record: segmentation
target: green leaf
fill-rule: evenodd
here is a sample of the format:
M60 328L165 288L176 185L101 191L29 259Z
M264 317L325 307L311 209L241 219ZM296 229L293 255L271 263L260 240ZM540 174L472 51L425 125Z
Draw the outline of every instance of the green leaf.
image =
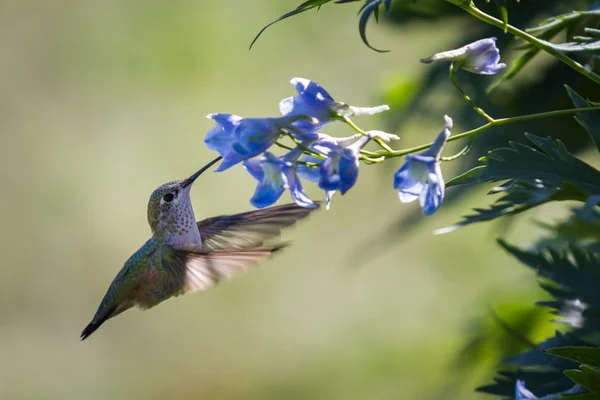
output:
M498 79L488 88L489 93L505 82L511 79L519 73L540 51L540 49L531 45L527 42L523 48L516 48L519 50L528 50L523 54L511 63L510 69ZM539 36L541 39L550 40L564 29L562 26L558 26L544 32Z
M314 8L319 7L333 0L308 0L303 3L293 10L287 13L286 13L272 21L262 28L252 41L249 47L251 49L255 43L264 31L271 26L276 23L280 21L293 16L304 12Z
M578 384L590 391L597 394L600 394L600 371L592 367L582 365L579 370L565 370L564 374L577 384Z
M600 395L591 393L593 394L570 395L564 396L563 395L562 399L567 400L600 400Z
M521 262L536 271L541 281L541 287L553 297L555 301L545 301L537 304L554 308L555 313L564 318L565 322L569 323L583 332L592 332L600 329L600 292L597 287L600 280L600 266L598 257L593 253L572 244L567 252L549 248L542 250L527 251L511 245L502 240L497 240L501 246ZM586 343L576 343L572 341L568 344L553 345L547 347L586 346Z
M588 197L600 193L600 172L571 154L562 142L533 135L525 135L539 150L530 145L512 142L508 148L501 148L491 151L488 156L480 159L485 165L476 167L449 181L447 187L488 182L507 181L501 185L491 190L489 194L503 194L489 209L475 209L475 214L469 215L455 225L438 230L437 233L445 233L473 223L490 220L506 215L516 214L550 201L572 200L586 201Z
M580 52L589 51L593 52L600 51L600 40L596 39L581 37L580 40L558 44L542 40L545 44L557 50L565 52Z
M600 151L600 111L596 112L589 112L577 114L575 118L584 128L588 132L599 151ZM575 107L582 109L592 107L592 105L568 86L565 86L572 101Z
M581 364L585 364L593 367L600 368L600 348L596 347L560 347L558 348L553 348L546 350L546 353L556 356L572 360L577 362Z
M547 231L548 235L540 239L535 242L535 248L542 249L551 246L557 249L567 249L570 245L575 244L581 248L600 256L600 211L591 200L595 200L594 196L590 196L585 206L571 208L569 216L563 220L551 224L538 222L536 224Z
M563 30L567 26L574 23L578 20L590 16L600 16L600 10L594 10L592 11L574 11L569 13L563 14L549 18L539 23L537 27L528 29L525 31L533 35L546 31L550 29L555 29L558 27Z

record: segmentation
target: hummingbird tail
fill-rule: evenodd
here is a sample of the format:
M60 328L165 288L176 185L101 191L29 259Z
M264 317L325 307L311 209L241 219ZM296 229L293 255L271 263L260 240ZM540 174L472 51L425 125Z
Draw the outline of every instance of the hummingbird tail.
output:
M85 327L80 336L80 340L82 341L89 337L93 333L107 320L112 317L113 312L115 311L116 307L114 307L97 320L95 318Z

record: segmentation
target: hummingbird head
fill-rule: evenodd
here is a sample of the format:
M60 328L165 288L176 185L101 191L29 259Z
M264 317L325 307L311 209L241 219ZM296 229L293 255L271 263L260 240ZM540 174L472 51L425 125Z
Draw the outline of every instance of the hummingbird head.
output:
M221 159L220 156L202 168L187 179L169 182L160 186L151 194L148 206L148 221L154 236L159 238L167 242L177 244L199 244L200 239L192 206L190 193L192 185L196 179L200 175L215 163Z

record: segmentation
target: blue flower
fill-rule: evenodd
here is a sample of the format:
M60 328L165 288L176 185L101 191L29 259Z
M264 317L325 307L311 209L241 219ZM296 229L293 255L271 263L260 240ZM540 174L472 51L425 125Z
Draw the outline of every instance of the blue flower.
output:
M515 395L515 400L557 400L566 397L562 397L563 394L575 394L581 392L581 385L576 385L572 388L566 391L558 393L551 394L541 397L536 397L533 393L526 389L525 384L522 380L517 380L516 384Z
M313 151L325 157L325 160L312 156L302 156L302 161L321 165L318 167L311 167L304 165L298 165L298 175L305 179L318 184L320 188L326 191L326 206L328 210L332 194L339 190L344 195L357 181L359 169L359 158L360 150L369 140L377 137L387 142L398 137L394 135L379 131L369 131L366 136L360 134L345 138L335 138L319 132L318 139L308 147Z
M223 159L216 171L223 171L242 161L256 156L264 152L273 145L282 133L282 130L288 128L293 122L308 118L303 116L287 116L276 118L243 118L236 115L215 113L207 116L216 122L216 126L206 134L205 143L209 149L219 152Z
M335 101L332 97L325 89L315 82L303 78L295 77L290 82L296 89L299 95L283 99L280 103L279 107L282 114L286 116L309 116L319 120L316 124L306 121L298 121L292 124L295 127L305 130L318 130L327 124L340 118L340 115L348 116L371 115L385 111L390 109L387 105L382 105L375 107L357 107L351 106Z
M406 203L411 202L419 198L423 213L426 215L431 215L437 210L443 201L444 195L445 185L440 166L440 160L442 149L450 135L450 131L453 123L451 117L445 116L446 125L433 144L429 149L419 154L411 155L407 155L405 163L394 175L394 187L399 193L399 198L401 202Z
M289 189L293 200L297 204L303 207L310 208L315 208L316 206L305 193L303 189L299 178L296 172L296 162L302 153L301 149L297 147L282 157L277 157L269 152L265 152L264 155L257 159L247 160L243 163L246 169L258 182L255 192L249 203L258 208L263 208L274 204L281 196L286 189Z
M428 64L437 61L452 61L465 70L476 74L487 75L492 75L497 73L502 69L506 67L506 64L500 62L500 55L499 50L496 46L496 37L482 39L464 46L458 49L437 53L430 57L425 59L421 59L421 62Z

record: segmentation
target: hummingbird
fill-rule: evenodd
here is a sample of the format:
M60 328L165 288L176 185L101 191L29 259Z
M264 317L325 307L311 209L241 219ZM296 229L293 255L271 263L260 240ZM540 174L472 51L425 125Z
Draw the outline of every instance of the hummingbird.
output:
M149 309L172 297L205 290L246 271L284 246L280 245L265 247L264 241L277 237L282 229L309 215L315 208L306 208L293 204L272 207L238 214L213 217L197 222L195 218L190 195L192 185L201 174L222 158L218 157L186 179L166 183L158 187L150 196L147 212L152 237L128 259L110 285L93 318L81 333L80 339L84 340L97 330L106 321L133 307Z

